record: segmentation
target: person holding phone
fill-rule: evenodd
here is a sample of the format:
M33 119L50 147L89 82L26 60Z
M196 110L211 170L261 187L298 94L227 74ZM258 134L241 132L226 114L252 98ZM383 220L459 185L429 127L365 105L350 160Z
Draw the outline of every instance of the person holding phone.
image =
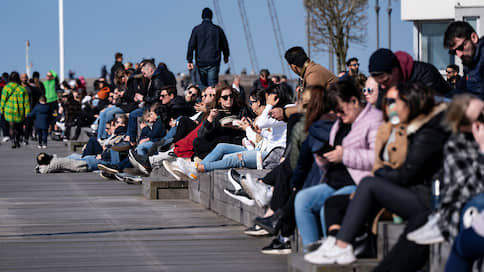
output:
M378 128L382 122L382 112L369 104L364 103L363 94L349 81L340 81L331 85L328 90L328 103L339 118L331 128L329 145L323 147L321 151L314 155L316 162L324 172L323 183L301 190L295 197L295 212L297 225L303 242L305 246L320 239L321 233L325 234L324 215L321 215L321 222L322 230L320 230L317 215L324 211L324 204L327 198L333 195L352 193L362 178L370 174L373 166L375 141Z

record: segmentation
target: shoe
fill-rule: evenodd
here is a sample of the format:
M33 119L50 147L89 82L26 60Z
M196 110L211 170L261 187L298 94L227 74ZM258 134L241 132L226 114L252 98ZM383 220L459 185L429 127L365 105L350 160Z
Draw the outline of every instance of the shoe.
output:
M336 238L333 236L328 236L321 241L317 241L308 245L308 249L307 252L310 252L304 255L304 259L309 262L312 262L313 259L317 259L318 257L323 255L323 253L333 246L336 242ZM319 242L319 246L315 249L313 250L309 250L309 247L314 244L318 244Z
M122 152L130 150L132 147L130 143L128 142L123 141L119 143L112 146L111 149L118 152Z
M407 234L407 240L411 241L415 241L415 239L416 239L424 233L425 233L432 230L435 224L436 225L440 219L440 214L436 213L432 214L431 213L428 217L428 221L422 226L418 229L411 232Z
M56 122L57 127L58 127L63 131L65 131L66 130L65 123L61 122L56 121L58 122Z
M29 142L28 141L24 141L23 140L22 145L27 146L29 145Z
M142 172L146 175L150 175L151 169L152 171L151 166L149 160L147 156L143 156L136 154L135 150L130 149L128 153L129 160L133 166Z
M353 248L350 244L345 248L338 247L336 244L336 240L333 236L328 237L316 251L304 255L304 259L309 262L315 264L349 264L355 262L356 258L353 252Z
M6 137L3 137L1 142L4 143L10 141L10 137L8 136L4 136Z
M42 148L45 149L47 148L47 145L43 145Z
M90 138L93 137L97 137L97 133L94 131L85 131L86 135Z
M148 158L150 165L154 166L155 165L159 165L164 160L168 160L176 158L176 156L171 149L167 151L163 152L158 152L158 154L151 156Z
M90 127L93 131L97 131L98 127L98 123L96 122L94 122Z
M251 227L247 228L243 233L251 236L266 236L270 234L267 231L256 224L255 224Z
M128 184L142 184L142 178L139 176L130 175L126 173L119 173L114 175L116 179L120 181L125 182Z
M290 241L285 242L281 242L279 238L274 238L276 239L273 239L270 245L263 248L261 251L264 254L283 255L289 254L292 252L291 247Z
M250 174L247 174L245 177L240 179L240 182L245 191L255 200L258 206L263 207L267 205L270 201L272 197L272 187L263 183L256 181L253 180Z
M224 193L233 198L239 201L248 206L253 206L255 203L255 201L249 197L245 191L243 191L243 189L238 190L224 189Z
M175 161L171 162L164 160L162 163L164 167L175 179L179 181L182 180L188 180L189 178L189 177L185 175L183 171L180 169L179 168Z
M105 164L99 164L97 165L100 171L101 170L102 172L106 172L114 175L115 174L119 173L120 171L119 167L117 165L109 164L103 165Z
M229 181L232 185L235 191L236 190L240 190L242 187L240 181L241 177L243 177L241 174L234 169L229 169L228 173L228 179Z
M199 175L198 171L195 166L195 163L194 163L183 158L177 158L176 163L178 165L179 169L183 171L189 178L194 180L198 179L198 175Z
M103 178L107 180L111 180L116 178L115 177L113 174L101 171L99 175Z
M438 243L440 243L444 241L444 237L443 237L439 227L438 227L437 223L433 223L429 221L427 224L420 228L408 234L407 235L407 239L421 245L428 245ZM414 239L409 239L409 235Z
M125 173L129 175L136 176L148 177L150 175L147 175L139 170L140 169L134 168L125 168L124 170L123 168L123 173Z
M38 145L37 148L40 149L44 146L41 145Z
M256 217L253 222L266 230L273 236L274 236L279 232L281 225L281 220L284 214L282 210L277 210L272 216L266 217Z
M13 149L17 148L17 146L14 142L11 146L12 150Z

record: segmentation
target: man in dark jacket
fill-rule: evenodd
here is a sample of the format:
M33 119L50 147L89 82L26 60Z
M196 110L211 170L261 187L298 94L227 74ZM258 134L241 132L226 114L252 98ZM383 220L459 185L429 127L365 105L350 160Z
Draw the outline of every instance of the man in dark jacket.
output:
M369 62L369 72L375 79L382 88L387 90L392 86L394 86L400 82L411 81L419 81L431 88L440 96L446 96L452 91L438 70L431 64L413 60L411 56L407 53L402 51L398 51L394 53L388 49L382 48L375 51L371 56ZM381 92L381 96L382 98L385 92Z
M148 61L144 63L142 70L143 76L149 80L147 87L147 91L144 97L145 102L150 105L154 103L160 99L160 94L163 88L167 86L172 85L172 86L176 85L176 80L173 74L167 69L165 65L160 65L155 71L155 66L152 62Z
M450 23L444 35L444 47L449 48L449 54L458 56L461 60L464 67L464 76L462 81L457 84L457 88L462 92L463 91L469 92L478 96L482 99L484 96L484 37L479 38L478 34L469 23L460 21Z
M114 79L116 72L116 71L121 69L124 70L125 68L122 62L123 62L123 54L119 52L118 51L115 55L115 62L111 68L110 79L110 83L114 85Z
M214 87L218 82L218 76L221 58L221 52L223 52L224 58L224 62L228 63L230 53L227 39L222 28L212 23L212 12L208 7L202 10L202 23L193 28L188 45L187 56L188 70L194 69L193 60L193 51L196 50L196 62L199 75L199 80L198 84L202 90L203 89L208 86Z

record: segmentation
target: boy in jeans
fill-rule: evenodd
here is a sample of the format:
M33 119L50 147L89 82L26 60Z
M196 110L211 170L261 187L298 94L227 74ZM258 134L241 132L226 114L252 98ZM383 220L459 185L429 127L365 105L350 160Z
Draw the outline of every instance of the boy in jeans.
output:
M31 117L35 119L34 123L39 144L37 148L47 148L48 126L49 128L50 121L52 117L52 113L50 107L46 102L45 96L41 96L39 99L39 102L27 116L27 117Z

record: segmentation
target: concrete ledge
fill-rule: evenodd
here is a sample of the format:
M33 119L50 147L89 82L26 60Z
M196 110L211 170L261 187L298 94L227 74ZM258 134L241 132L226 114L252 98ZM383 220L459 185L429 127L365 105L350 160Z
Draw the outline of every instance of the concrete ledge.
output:
M163 168L154 169L149 177L143 179L143 186L142 188L144 197L147 199L188 199L188 181L178 181L173 177Z
M297 254L290 254L288 257L288 271L291 272L345 272L349 271L356 272L367 272L371 271L375 268L378 263L378 259L358 259L355 263L347 265L315 265L305 261L302 252Z
M70 151L75 152L79 151L80 152L82 150L83 146L87 144L87 141L74 141L72 140L68 142L67 145Z
M189 182L189 199L202 205L206 208L211 210L218 214L226 217L247 226L251 226L253 223L253 219L257 216L262 216L264 213L264 209L257 206L258 205L248 206L228 196L224 192L224 188L232 188L230 183L228 182L227 171L229 170L218 170L200 175L198 180ZM251 173L252 177L255 178L263 177L269 170L238 169L241 174Z

